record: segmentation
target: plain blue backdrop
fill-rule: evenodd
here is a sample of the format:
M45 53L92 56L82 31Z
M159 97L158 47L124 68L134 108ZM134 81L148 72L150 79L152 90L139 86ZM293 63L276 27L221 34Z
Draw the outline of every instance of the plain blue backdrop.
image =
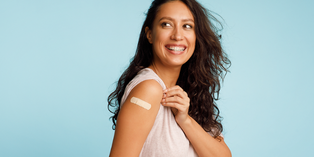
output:
M0 3L0 157L99 157L108 156L113 136L106 99L115 86L115 82L127 66L135 51L140 29L151 0L125 0L117 1L93 0L52 0L48 1L30 0L26 1L18 0L2 1ZM199 0L205 7L219 14L223 19L222 44L232 62L231 73L227 74L221 92L221 98L218 102L223 118L225 142L229 145L234 157L281 157L314 156L313 93L314 83L313 64L314 52L314 19L314 1L306 0L222 0L218 1L208 0Z

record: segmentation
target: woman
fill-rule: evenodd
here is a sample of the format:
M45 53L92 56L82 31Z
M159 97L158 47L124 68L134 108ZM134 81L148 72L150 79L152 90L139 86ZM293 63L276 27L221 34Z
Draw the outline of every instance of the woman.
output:
M231 153L222 136L222 126L219 120L219 111L214 101L218 99L220 87L220 80L227 71L226 67L230 62L223 51L213 25L209 21L207 11L198 3L194 0L183 0L179 1L169 0L155 0L148 11L147 16L142 28L136 54L128 68L119 79L116 90L108 98L108 108L115 106L112 117L115 128L115 133L110 155L112 157L136 156L151 157L192 157L196 156L205 157L230 157Z

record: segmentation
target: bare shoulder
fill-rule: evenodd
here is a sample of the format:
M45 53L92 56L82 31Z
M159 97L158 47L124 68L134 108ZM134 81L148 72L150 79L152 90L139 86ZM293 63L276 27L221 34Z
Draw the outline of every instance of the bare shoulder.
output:
M123 105L122 106L118 116L114 140L110 156L139 156L142 147L153 125L160 107L160 103L162 98L163 93L163 89L157 81L153 80L147 80L140 83L132 89ZM150 108L148 109L131 101L134 97L145 103L150 105Z
M159 110L159 106L162 98L163 92L163 90L160 84L155 80L145 80L134 87L128 96L127 99L123 105L124 106L132 106L132 108L135 107L136 109L141 106L135 105L134 107L134 105L130 100L134 97L143 101L146 102L151 105L151 112L155 112Z
M163 90L160 84L155 80L146 80L140 83L135 87L133 89L130 94L131 95L137 95L144 98L144 97L149 96L154 96L161 97L163 93Z
M160 107L160 103L162 99L163 91L163 90L160 84L155 80L146 80L142 82L135 86L129 94L121 109L117 120L117 124L122 121L128 121L128 123L133 123L134 125L146 123L148 126L152 126ZM133 99L135 98L140 101L150 106L149 109L146 108L135 102L131 101L132 97Z

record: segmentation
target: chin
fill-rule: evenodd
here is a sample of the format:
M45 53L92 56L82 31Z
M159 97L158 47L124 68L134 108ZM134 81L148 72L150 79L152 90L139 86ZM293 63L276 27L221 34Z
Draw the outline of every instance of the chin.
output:
M170 66L176 67L180 66L181 67L184 63L185 65L186 61L178 60L176 61L169 61L168 64Z

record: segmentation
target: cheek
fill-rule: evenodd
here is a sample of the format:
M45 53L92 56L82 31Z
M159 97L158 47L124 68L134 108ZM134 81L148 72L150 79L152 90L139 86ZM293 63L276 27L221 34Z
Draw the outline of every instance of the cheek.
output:
M164 33L158 33L160 34L156 35L156 42L161 43L165 42L167 39L167 35Z
M156 51L157 55L159 51L160 53L162 50L161 51L162 47L161 47L163 44L163 38L162 34L161 34L157 32L157 33L154 34L152 41L153 42L152 45L155 53Z
M195 34L191 34L188 36L189 46L190 44L190 49L192 52L193 53L194 53L196 42L196 35Z
M193 32L193 34L189 34L188 38L190 43L195 45L196 41L196 36Z
M153 47L154 45L155 49L158 49L159 46L162 42L162 38L159 33L158 35L156 34L153 39Z
M164 46L168 40L166 39L168 39L166 34L164 33L158 33L157 35L156 33L153 39L153 46L155 51L158 52L162 52L164 47Z
M155 42L163 42L167 41L170 37L169 35L171 34L171 31L167 30L159 29L161 28L156 28L153 33Z

